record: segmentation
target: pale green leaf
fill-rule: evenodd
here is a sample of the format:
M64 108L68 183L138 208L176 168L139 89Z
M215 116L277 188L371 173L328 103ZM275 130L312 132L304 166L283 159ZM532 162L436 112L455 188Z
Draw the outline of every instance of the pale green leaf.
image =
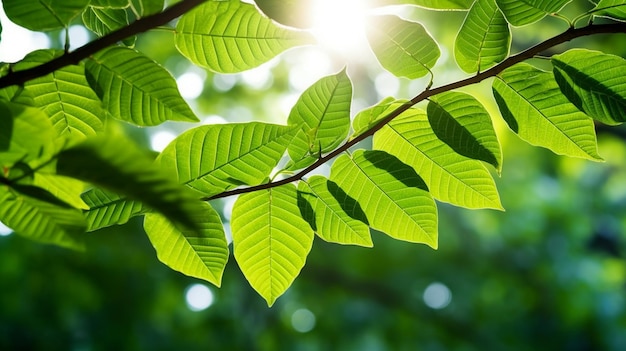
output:
M177 181L208 196L214 195L241 185L256 185L265 181L280 160L293 136L295 130L291 127L255 122L240 124L208 125L191 129L180 135L164 149L158 160L162 166L172 170L176 175Z
M186 14L178 21L176 29L176 46L181 53L196 64L216 72L225 73L240 72L258 66L290 48L301 45L312 44L314 40L309 33L291 30L276 24L268 18L261 15L254 5L235 1L209 1Z
M352 156L342 155L332 165L330 179L361 205L369 221L369 225L373 228L379 230L396 239L412 242L423 243L435 249L438 247L437 222L437 212L436 205L424 182L416 172L410 167L386 152L357 150Z
M580 111L561 93L553 75L549 72L545 72L525 63L521 63L500 73L493 83L493 92L501 112L509 127L523 139L533 145L545 147L558 154L597 160L601 159L598 155L595 131L592 119Z
M289 146L288 151L292 160L297 161L307 157L315 161L318 155L332 150L345 140L350 128L350 109L352 94L352 83L343 69L338 74L322 78L304 91L292 109L288 119L288 125L298 128L303 133L298 133Z
M88 4L90 0L3 0L2 3L7 17L13 22L23 27L36 31L44 31L58 29L68 26L72 19L81 13Z
M474 0L365 0L366 4L373 7L385 6L398 5L413 5L431 9L442 10L465 10L470 8Z
M144 221L144 228L146 233L157 253L158 259L169 267L186 275L205 280L219 287L221 283L223 272L229 256L228 245L219 214L209 205L203 202L202 211L194 214L193 219L200 229L196 230L182 229L178 228L161 215L155 214L146 214Z
M600 16L606 17L622 21L626 21L626 0L600 0L596 7L593 9L594 13Z
M469 159L457 153L435 135L430 126L425 112L416 108L411 108L384 127L374 135L374 148L385 151L397 157L403 162L413 167L418 174L424 179L430 191L436 199L456 205L468 208L485 208L502 209L498 193L493 178L480 161Z
M439 139L445 142L456 152L464 156L486 162L494 166L500 173L502 162L502 156L499 142L494 129L490 115L481 103L472 96L468 94L457 92L446 92L432 97L428 103L427 114L431 127Z
M606 124L615 125L626 121L626 59L621 57L600 52L582 49L572 49L563 54L552 56L555 78L562 92L577 108L593 118Z
M12 229L18 234L40 242L53 244L74 249L84 249L85 220L80 210L76 209L57 199L50 193L38 187L13 184L14 185L0 185L0 221Z
M60 200L76 208L85 210L90 208L80 197L85 188L85 184L78 180L53 174L38 172L34 172L34 178L33 185L41 188L47 191Z
M396 106L400 101L392 97L386 97L375 105L358 112L353 121L354 136L357 136L368 130L375 125L389 113L393 110L392 106Z
M233 207L231 224L235 257L244 275L251 285L267 302L270 307L279 296L283 294L295 279L304 265L307 255L311 250L314 234L308 223L301 217L297 202L297 192L294 184L287 184L282 186L246 194L239 197Z
M483 71L502 61L508 56L511 43L511 35L509 26L500 10L498 8L493 0L477 0L472 6L465 19L458 33L455 41L454 50L455 59L460 68L469 73L474 73Z
M406 77L410 79L418 78L431 73L430 69L435 65L440 55L440 49L435 41L421 24L405 20L393 15L369 16L366 26L367 37L371 47L382 66L397 77Z
M141 202L128 199L115 193L96 188L93 188L81 194L81 198L89 208L84 212L87 222L87 230L92 231L109 226L126 223L133 217L150 212Z
M563 7L571 1L571 0L499 0L495 0L509 22L515 26L521 26L533 23L545 17L546 15L559 12Z
M112 32L129 24L128 12L122 8L101 8L92 6L88 6L82 15L82 20L87 28L99 36L103 36ZM123 40L123 43L127 45L133 45L136 39L136 35Z
M77 140L82 140L87 137L92 136L103 129L104 110L102 109L101 102L87 83L83 66L71 65L57 70L45 76L28 81L25 86L34 99L35 105L43 110L49 117L56 131L58 138ZM28 54L23 60L16 64L15 69L20 70L28 69L45 63L63 54L61 50L38 50Z
M258 7L266 16L279 23L292 27L305 29L310 28L314 25L313 20L315 19L311 15L312 11L315 11L315 2L320 0L255 0L255 3Z
M330 242L344 244L350 244L368 247L372 247L373 245L369 231L367 218L358 202L345 193L336 183L321 176L314 176L305 181L301 181L298 186L298 202L302 215L309 223L318 236L324 240Z
M180 95L174 78L161 66L147 57L134 50L123 47L109 47L88 59L85 66L88 82L101 99L110 113L115 117L140 126L150 126L157 125L167 120L196 122L198 119Z

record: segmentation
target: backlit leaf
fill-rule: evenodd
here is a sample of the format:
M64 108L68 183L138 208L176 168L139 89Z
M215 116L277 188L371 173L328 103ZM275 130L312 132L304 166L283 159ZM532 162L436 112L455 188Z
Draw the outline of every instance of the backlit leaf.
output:
M422 7L431 9L446 10L465 10L470 8L474 0L365 0L366 4L376 7L380 6L397 5L414 5Z
M367 37L371 47L382 66L397 77L406 77L410 79L418 78L431 73L430 69L435 65L440 55L440 49L435 41L421 24L405 20L393 15L369 16L366 26Z
M89 208L81 198L81 194L85 188L85 184L78 180L53 174L38 172L34 172L34 178L33 185L41 188L47 191L60 200L76 208L85 210Z
M434 249L438 247L437 232L437 212L435 203L424 182L414 170L393 156L381 151L371 151L357 150L352 156L342 155L332 165L330 179L361 205L369 221L369 225L373 228L381 231L394 238L406 241L426 244Z
M391 111L393 106L397 106L399 101L392 97L386 97L375 105L360 111L356 115L353 121L354 136L357 136L368 130L379 122Z
M600 52L582 49L574 49L552 57L555 78L562 92L577 108L593 118L606 124L615 125L626 121L626 59L621 57Z
M83 22L87 28L99 36L103 36L129 24L128 12L122 8L101 8L92 6L88 6L86 10L83 12L82 17ZM137 37L133 36L123 40L123 43L127 45L133 45Z
M242 195L237 200L233 208L231 225L233 238L234 255L244 275L251 285L267 302L270 307L279 296L283 294L295 279L304 265L307 256L312 246L314 234L308 223L301 217L297 202L297 192L293 183L282 186Z
M311 13L314 9L315 0L255 0L255 3L264 14L276 22L289 26L297 28L309 28L314 25Z
M97 188L93 188L80 195L82 199L88 207L84 212L87 222L87 230L92 231L109 226L126 223L133 217L150 212L141 202L129 199L112 192Z
M456 61L460 68L469 73L476 73L487 69L502 61L508 56L511 43L511 35L508 24L493 0L477 0L467 14L466 18L457 35L454 47L454 53Z
M198 65L219 73L229 73L240 72L257 66L267 61L288 49L298 45L313 44L313 38L306 32L295 31L278 25L265 16L261 15L254 5L235 1L209 1L182 16L176 27L176 45L179 51L194 63Z
M58 29L66 27L75 16L79 15L88 4L90 0L3 0L2 3L7 17L13 22L23 27L36 31L42 31Z
M522 138L531 144L548 148L557 154L599 160L593 121L588 116L581 112L561 93L553 75L549 72L545 72L525 63L521 63L506 70L498 75L493 84L494 95L503 116L510 128Z
M497 4L510 23L515 26L523 26L538 21L549 14L558 12L568 3L572 0L526 0L522 1L516 0L496 0Z
M626 21L626 0L600 0L595 8L594 7L595 14L602 16L607 17L618 20Z

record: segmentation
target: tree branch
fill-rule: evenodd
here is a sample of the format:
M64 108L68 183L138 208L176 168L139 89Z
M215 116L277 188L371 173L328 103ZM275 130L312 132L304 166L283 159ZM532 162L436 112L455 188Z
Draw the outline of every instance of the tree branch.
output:
M164 25L187 12L206 1L207 0L183 0L160 13L142 18L120 29L110 33L83 46L72 52L67 53L46 63L26 70L11 72L5 76L0 78L0 89L14 85L21 85L28 81L51 73L66 66L76 64L103 49L134 35L145 32L159 26Z
M598 34L621 33L626 33L626 23L596 25L592 24L579 28L571 28L564 32L515 55L509 57L497 65L474 76L435 88L425 90L406 103L392 111L383 119L367 131L339 147L330 153L320 158L316 162L297 173L284 179L259 185L226 191L202 200L209 200L268 189L286 184L302 179L304 176L373 134L401 114L416 104L432 96L442 93L478 83L484 80L495 76L504 70L516 64L529 59L553 47L580 37Z

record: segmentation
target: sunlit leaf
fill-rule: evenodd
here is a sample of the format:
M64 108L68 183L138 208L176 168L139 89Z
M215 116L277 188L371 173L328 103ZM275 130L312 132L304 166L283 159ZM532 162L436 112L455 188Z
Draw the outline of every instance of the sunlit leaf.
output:
M284 51L295 46L313 43L313 38L306 32L294 31L278 25L259 13L253 5L236 1L209 1L182 16L176 27L176 46L181 53L197 65L207 68L216 72L227 73L240 72L257 66L269 60Z
M90 6L102 8L125 8L129 6L129 0L91 0L89 4Z
M446 92L432 97L428 103L427 112L429 122L436 135L456 152L464 156L486 162L494 166L500 173L501 169L502 157L499 143L489 114L482 104L471 95L458 92Z
M198 120L187 104L180 95L174 78L161 66L147 57L134 50L123 47L110 47L94 55L86 61L86 73L90 85L102 100L105 106L113 116L140 126L148 126L157 125L167 120L194 122Z
M396 5L414 5L422 7L431 9L444 10L465 10L470 8L474 0L365 0L366 4L375 7L381 6Z
M602 16L607 17L618 20L626 21L626 0L600 0L595 8L594 7L595 14Z
M83 66L71 65L55 71L48 75L28 81L25 88L32 94L35 104L49 116L59 138L70 138L74 140L82 140L87 137L92 136L103 129L104 110L102 109L101 102L87 83ZM15 70L22 70L34 67L49 61L63 54L61 50L37 50L29 54L15 66Z
M314 234L308 223L301 217L297 202L297 192L293 183L282 186L246 194L239 197L233 207L231 224L235 257L243 273L252 286L267 302L270 307L279 296L283 294L292 283L304 265L307 256L312 246Z
M98 188L93 188L81 194L81 198L88 207L84 212L87 222L87 230L92 231L113 225L124 224L133 217L150 212L141 202L129 199L112 192L103 190Z
M553 56L552 61L556 80L562 92L576 107L595 119L610 125L615 125L626 121L626 59L621 57L600 52L582 49L572 49L563 54Z
M542 71L530 65L522 63L512 67L499 74L493 85L494 95L504 118L512 130L518 134L521 138L534 145L545 147L558 154L599 160L593 120L579 110L561 93L552 73Z
M344 244L351 244L369 247L373 246L367 223L367 218L358 202L349 196L335 183L321 176L314 176L305 181L301 181L298 186L298 204L305 220L307 219L318 236L329 242Z
M83 22L87 28L99 36L103 36L129 24L128 12L122 8L101 8L92 6L88 6L86 10L83 12L82 17ZM124 44L129 45L134 44L136 37L133 36L123 40Z
M437 212L435 203L424 182L414 170L393 156L381 151L371 151L357 150L352 156L342 155L332 165L330 179L361 205L369 221L369 225L373 228L379 230L396 239L425 244L436 249L438 245L437 234Z
M199 228L199 230L179 229L164 217L158 214L146 214L144 221L144 228L149 239L156 251L158 259L169 267L186 275L205 280L219 287L221 283L223 271L228 260L229 253L224 231L219 215L209 204L203 203L202 210L193 214L193 219Z
M503 15L496 5L494 0L477 0L467 14L466 18L457 35L454 47L454 53L456 61L460 68L469 73L474 73L485 70L504 60L508 56L511 43L511 35L508 24Z
M357 136L368 130L385 117L387 113L391 112L393 106L397 106L399 101L392 97L386 97L375 105L358 112L353 121L354 136Z
M85 210L90 207L81 199L81 194L85 188L85 184L78 180L53 174L37 172L34 175L33 185L41 188L47 191L60 200L76 208Z
M18 234L40 242L53 244L74 249L84 249L83 239L85 232L85 220L80 210L74 208L56 198L48 192L38 187L13 184L12 186L0 185L0 221L12 229Z
M266 180L273 169L279 162L293 136L294 129L290 127L256 122L242 124L208 125L194 128L182 134L164 149L158 160L163 167L170 169L175 173L177 181L208 196L242 185L254 185L259 184Z
M546 15L559 12L567 3L571 2L571 0L526 0L522 1L516 0L495 0L497 4L510 23L515 26L523 26L538 21L546 16Z
M72 19L81 13L85 7L89 4L90 0L3 0L2 3L7 17L13 22L23 27L36 31L43 31L63 28L70 24Z
M309 156L313 161L317 160L317 155L332 150L346 138L350 127L350 109L352 94L352 84L344 69L338 74L322 78L305 91L303 93L292 109L288 119L288 124L302 131L292 141L287 150L292 160L298 161Z
M163 0L130 0L138 14L142 17L161 12L163 10L165 1Z
M311 13L314 9L314 5L317 0L255 0L255 3L264 14L276 22L289 26L297 28L309 28L314 25Z
M456 205L468 208L485 208L502 209L495 184L490 174L480 161L469 159L458 154L436 136L430 126L425 112L416 108L411 108L384 127L374 135L374 148L385 151L397 157L403 162L413 167L420 177L424 179L430 191L436 199Z
M440 56L440 50L436 42L421 24L405 20L393 15L369 16L366 27L368 40L378 60L384 68L396 76L413 79L428 75Z

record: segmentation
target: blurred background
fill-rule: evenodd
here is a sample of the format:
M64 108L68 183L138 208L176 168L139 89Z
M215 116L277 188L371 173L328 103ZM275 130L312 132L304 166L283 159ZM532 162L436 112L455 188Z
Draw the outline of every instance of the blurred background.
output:
M397 241L373 232L374 249L329 244L317 238L306 265L292 287L270 308L248 285L231 255L220 289L174 271L161 264L142 229L141 217L125 225L88 233L87 252L76 252L28 241L6 230L0 231L0 350L399 350L626 350L626 268L624 259L626 218L626 128L598 126L599 151L607 162L597 163L557 156L544 149L528 146L507 129L498 113L488 81L468 89L492 112L504 153L504 166L501 178L494 173L506 212L461 209L439 202L439 249ZM345 65L354 84L353 114L387 96L410 98L425 88L428 78L411 81L396 78L382 70L356 33L348 35L349 44L323 41L324 33L319 33L321 46L294 49L254 70L234 75L217 75L193 66L175 51L171 30L149 32L139 38L135 47L166 67L177 79L182 94L206 124L258 120L284 124L290 109L304 89L321 77L338 72ZM435 71L435 87L467 76L457 68L452 56L453 43L464 13L435 12L409 8L393 8L403 17L422 22L441 45L442 56ZM14 62L35 48L62 47L62 33L38 34L17 28L1 16L3 31L0 46L0 61ZM138 143L156 151L194 124L168 123L152 128L125 127ZM555 18L546 18L534 26L514 29L513 53L567 29L567 23ZM591 36L554 49L554 54L578 45L626 57L625 36ZM79 23L70 29L72 48L93 39ZM227 229L234 197L210 203L221 213ZM588 1L578 0L569 5L564 13L571 17L592 7ZM533 60L536 65L547 67L543 60Z

